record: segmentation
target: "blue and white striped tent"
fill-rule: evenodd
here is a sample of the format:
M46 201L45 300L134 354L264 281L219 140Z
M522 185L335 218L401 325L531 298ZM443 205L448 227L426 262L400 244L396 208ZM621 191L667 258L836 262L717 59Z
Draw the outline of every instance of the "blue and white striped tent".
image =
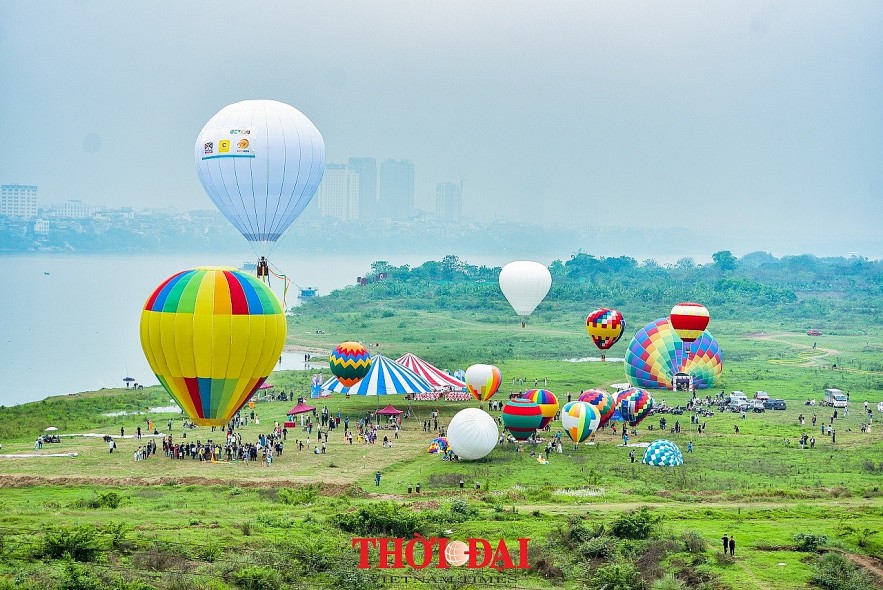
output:
M367 396L380 395L397 395L413 393L428 393L434 390L428 381L411 370L382 355L373 355L369 372L362 380L349 388L342 385L335 376L321 385L322 390L353 395L363 395Z

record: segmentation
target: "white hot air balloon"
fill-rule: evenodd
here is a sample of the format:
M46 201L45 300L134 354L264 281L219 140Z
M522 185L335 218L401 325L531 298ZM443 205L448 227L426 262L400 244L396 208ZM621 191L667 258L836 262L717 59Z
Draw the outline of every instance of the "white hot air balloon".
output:
M323 139L315 125L302 113L290 105L272 100L248 100L225 106L206 123L196 140L194 154L198 176L207 194L222 213L249 242L253 242L258 253L264 255L303 211L317 191L325 169L325 147Z
M508 301L518 315L522 317L522 327L525 327L526 319L546 296L551 286L552 280L549 270L542 264L531 261L514 261L503 267L499 276L499 282L501 290Z
M447 430L447 440L452 451L462 459L471 460L481 459L490 453L498 442L499 432L494 418L487 413L477 408L467 408L460 411L452 418Z

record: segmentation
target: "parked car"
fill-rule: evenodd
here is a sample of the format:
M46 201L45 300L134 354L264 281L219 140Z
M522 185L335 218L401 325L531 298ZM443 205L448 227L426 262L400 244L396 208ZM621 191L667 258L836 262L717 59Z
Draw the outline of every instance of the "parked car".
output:
M755 399L757 400L753 400L752 411L756 413L761 413L765 412L765 408L763 400Z
M747 396L741 391L732 391L729 397L729 404L732 406L737 405L743 403L747 404L748 402Z
M786 410L786 402L782 399L772 399L771 402L771 409L776 410Z
M808 336L822 336L822 332L820 330L816 329L810 329L806 332Z
M773 409L773 404L774 400L770 399L769 399L762 401L764 408L769 410Z
M770 399L769 395L764 391L756 391L754 398L755 400L759 400L764 401Z

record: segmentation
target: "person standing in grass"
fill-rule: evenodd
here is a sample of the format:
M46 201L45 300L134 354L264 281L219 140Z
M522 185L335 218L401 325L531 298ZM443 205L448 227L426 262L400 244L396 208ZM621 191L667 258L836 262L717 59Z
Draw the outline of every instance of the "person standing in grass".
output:
M381 472L379 471L377 471L375 475L375 485L378 486L380 485L381 476Z
M730 535L729 544L729 548L730 556L734 558L734 555L736 543L733 535Z
M729 547L729 539L727 534L725 534L722 538L722 542L725 556L727 552Z

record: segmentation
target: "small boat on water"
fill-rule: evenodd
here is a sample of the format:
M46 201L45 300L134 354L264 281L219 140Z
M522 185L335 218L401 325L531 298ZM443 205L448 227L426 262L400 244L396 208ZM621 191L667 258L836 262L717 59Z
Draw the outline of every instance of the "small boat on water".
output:
M312 298L318 295L317 289L310 287L300 289L299 293L298 298L303 300Z

